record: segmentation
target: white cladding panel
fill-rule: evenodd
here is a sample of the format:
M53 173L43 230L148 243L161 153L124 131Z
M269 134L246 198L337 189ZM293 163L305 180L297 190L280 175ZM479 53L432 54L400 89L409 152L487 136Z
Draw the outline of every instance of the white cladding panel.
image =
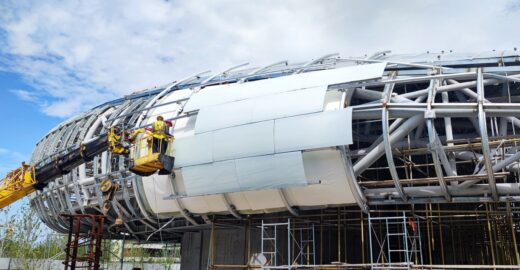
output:
M262 80L240 84L231 84L216 88L206 88L195 94L188 101L184 109L187 112L202 109L200 108L251 98L292 90L304 88L303 80L297 80L302 75L292 75L278 78Z
M326 150L310 151L304 152L303 157L306 175L310 182L321 181L320 184L316 184L303 187L292 187L285 190L289 200L295 205L302 206L330 205L349 204L356 203L353 194L347 181L346 173L344 168L345 164L339 151L330 149Z
M253 156L272 154L274 153L274 137L273 133L274 125L274 121L265 121L262 122L223 129L212 132L213 136L213 157L214 161Z
M174 154L177 168L225 160L264 155L335 146L352 144L351 124L352 110L348 108L302 115L232 127L198 134L176 140L174 146Z
M155 174L150 176L144 177L142 181L143 185L144 194L147 199L148 204L152 209L156 213L168 213L180 211L176 205L172 203L165 203L163 198L172 194L171 182L168 176Z
M188 196L189 195L215 194L241 190L240 188L236 173L235 160L227 160L229 161L216 162L209 164L205 164L201 165L184 167L182 170L185 190Z
M363 80L381 78L387 63L378 63L376 64L368 64L341 68L297 74L270 79L266 79L247 83L226 85L221 87L208 87L193 95L188 101L184 109L187 112L201 109L201 108L250 98L262 96L299 89L330 85Z
M175 167L182 167L191 165L209 163L213 161L212 144L212 133L207 133L194 136L185 137L174 140L174 145Z
M258 98L252 114L253 116L253 121L260 121L274 119L321 111L323 110L325 95L327 88L326 86L321 86L300 90L286 92L275 95L266 96Z
M302 154L303 164L306 178L308 183L317 183L319 179L320 184L308 184L288 186L284 187L288 200L295 206L319 206L349 204L355 204L356 202L350 189L344 168L344 162L338 150L328 149L327 150L307 151ZM256 190L227 193L230 202L240 211L244 213L255 211L269 212L280 208L285 209L279 193L276 189L260 189ZM144 194L151 209L155 213L170 215L180 215L178 205L171 200L163 199L172 193L170 179L163 175L154 175L143 178ZM209 213L228 212L222 195L203 195L199 196L186 197L179 199L187 210L193 213ZM219 178L205 179L203 183L210 183L211 190L205 192L214 192L213 188L219 188L218 184L231 188L222 176L234 175L227 172L221 167L221 173L217 173ZM176 194L186 194L185 182L183 174L186 170L177 170L176 178L172 181L176 182ZM255 184L255 182L238 180L239 186L248 184ZM260 173L248 173L250 179L260 175ZM259 164L264 162L251 160L251 164L257 162ZM297 171L291 169L288 176ZM201 192L205 188L198 183ZM262 187L263 183L259 183L257 187ZM244 174L237 169L237 174ZM247 170L243 166L240 171Z
M174 144L176 167L182 169L178 171L179 192L189 197L181 199L187 209L195 213L226 211L222 198L214 194L230 193L231 203L246 211L284 207L276 189L285 188L290 201L296 205L350 203L352 198L341 169L338 165L337 172L328 177L323 172L316 174L308 172L308 165L304 165L301 150L348 144L352 143L351 128L351 110L339 109L323 112L325 101L328 85L366 79L367 73L374 72L375 68L381 69L376 77L381 77L385 64L359 66L352 68L314 72L280 78L248 83L214 87L209 87L193 95L189 102L202 102L196 118L190 118L191 123L177 123L175 130L178 137ZM335 198L318 199L336 192ZM340 100L341 93L334 93L333 100ZM308 186L309 182L317 182L319 179L323 184ZM311 196L318 189L322 193ZM165 213L167 209L153 209ZM152 194L146 194L150 201ZM344 199L346 190L348 199ZM186 106L185 111L192 110Z
M305 185L308 183L306 179L303 165L301 152L290 152L281 154L261 156L241 159L236 160L236 165L239 182L241 187L246 190L268 189L285 187L299 185Z
M326 86L322 86L305 89L285 92L277 94L259 97L212 106L201 108L198 113L196 125L195 129L195 133L200 133L250 123L309 113L321 111L323 110L325 95L327 88Z
M336 110L279 119L275 121L275 151L276 153L307 149L311 149L334 146L352 144L351 123L352 111L348 109Z
M192 136L194 135L194 129L197 116L195 115L191 116L182 118L176 120L174 124L174 130L172 134L174 134L176 139Z
M248 100L239 101L213 106L203 108L198 112L195 127L195 133L201 133L218 129L240 125L252 122L252 109L255 105L255 99L246 99Z
M222 161L209 164L191 166L182 168L182 174L184 182L185 191L188 196L194 196L223 193L263 189L307 185L301 152L288 153Z

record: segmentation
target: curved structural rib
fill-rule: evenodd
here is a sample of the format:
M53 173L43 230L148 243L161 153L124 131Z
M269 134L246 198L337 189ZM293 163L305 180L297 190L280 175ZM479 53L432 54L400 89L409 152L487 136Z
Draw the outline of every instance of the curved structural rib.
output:
M483 57L453 53L446 61L443 54L395 55L386 52L375 55L375 59L346 59L330 55L303 63L278 62L269 66L246 68L241 65L213 75L197 74L164 87L138 92L101 105L64 122L44 136L35 147L31 162L37 169L39 179L45 187L31 198L31 205L50 228L62 232L67 228L59 213L99 213L108 204L107 222L123 219L126 231L140 240L174 239L179 236L176 228L190 226L195 228L208 226L213 215L222 215L235 219L275 212L289 212L295 216L307 210L332 206L358 205L363 211L368 211L371 205L437 202L447 203L520 200L518 172L520 167L517 130L520 126L520 104L512 102L520 93L520 65L517 52L499 52ZM171 131L174 135L175 177L156 175L141 178L128 171L129 156L115 155L106 151L106 132L111 125L119 125L129 130L150 125L158 114L175 121ZM102 180L109 180L118 186L111 201L107 200L100 188Z

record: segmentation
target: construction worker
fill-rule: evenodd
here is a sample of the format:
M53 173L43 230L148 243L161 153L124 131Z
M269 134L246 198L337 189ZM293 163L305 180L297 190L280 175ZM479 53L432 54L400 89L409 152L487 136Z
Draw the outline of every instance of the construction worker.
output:
M144 133L150 134L152 139L152 152L156 153L160 151L161 153L165 153L168 146L168 141L167 139L171 136L168 131L168 128L172 126L172 122L167 120L165 121L163 117L159 115L156 119L151 128L140 128L135 130L129 135L127 139L132 143L134 143L134 141L139 134Z
M407 222L410 227L410 229L414 232L416 231L417 227L417 225L412 217L408 217L408 221Z
M108 137L109 147L110 151L116 154L128 154L129 152L128 145L124 142L122 141L122 137L124 133L118 126L117 126L109 128Z
M166 153L166 150L168 146L168 141L167 139L171 136L168 131L169 127L173 124L169 121L164 121L164 119L160 114L156 119L152 126L152 134L153 142L152 151L155 153L159 152L163 154Z

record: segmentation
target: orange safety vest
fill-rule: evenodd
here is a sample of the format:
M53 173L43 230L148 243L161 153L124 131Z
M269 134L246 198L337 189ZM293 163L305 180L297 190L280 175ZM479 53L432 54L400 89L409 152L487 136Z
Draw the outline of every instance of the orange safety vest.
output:
M411 228L413 232L415 232L417 228L417 224L415 223L413 218L411 217L409 217L408 220L408 222L407 222L410 227Z
M165 122L163 121L158 120L153 123L152 130L152 135L154 138L161 139L165 139L168 137L167 126Z

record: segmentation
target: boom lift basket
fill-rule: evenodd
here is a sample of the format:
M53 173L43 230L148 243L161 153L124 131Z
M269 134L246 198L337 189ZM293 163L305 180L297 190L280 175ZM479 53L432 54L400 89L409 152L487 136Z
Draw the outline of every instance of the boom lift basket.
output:
M174 157L172 156L173 148L173 136L163 140L158 140L156 147L153 144L153 137L150 135L145 135L135 142L133 152L133 158L130 164L130 171L138 175L144 176L148 176L153 174L159 170L159 174L164 175L172 173L174 166ZM162 154L161 151L165 140L168 144L166 149Z

